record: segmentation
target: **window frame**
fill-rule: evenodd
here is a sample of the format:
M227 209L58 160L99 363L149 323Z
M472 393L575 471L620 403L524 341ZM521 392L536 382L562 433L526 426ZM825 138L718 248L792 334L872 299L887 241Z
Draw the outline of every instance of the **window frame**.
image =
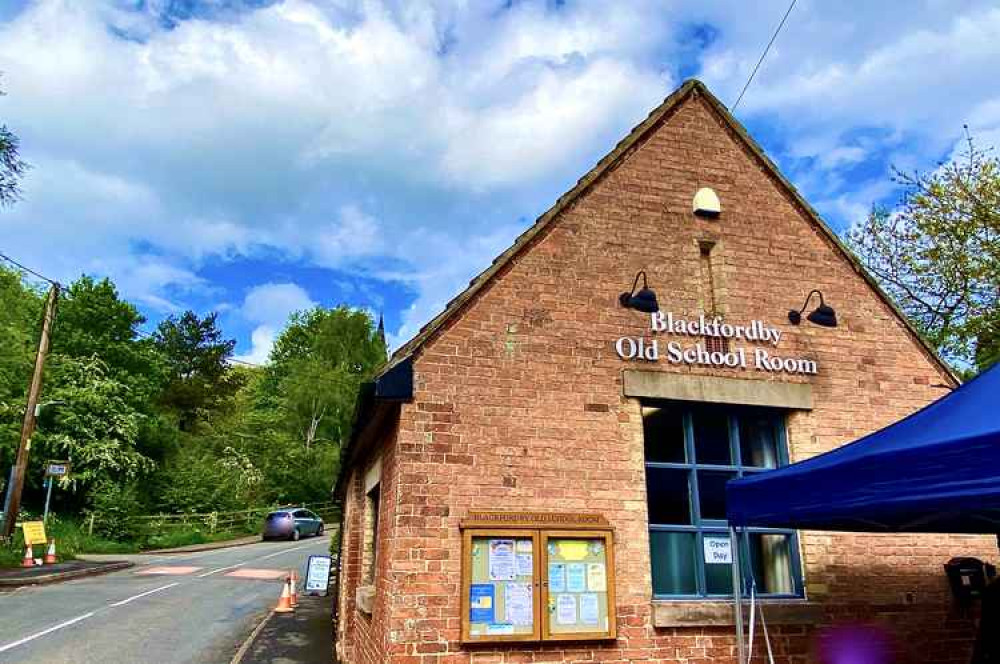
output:
M786 411L761 407L666 400L641 400L641 409L655 407L681 410L685 460L681 462L658 462L646 460L645 411L643 414L644 473L648 482L648 469L680 470L686 472L691 525L647 522L649 532L693 533L695 537L695 593L671 594L656 593L652 586L653 566L652 538L650 536L650 577L653 600L705 600L730 599L734 596L731 587L724 593L708 593L703 549L705 536L730 536L729 522L723 519L705 519L701 517L700 471L713 471L733 473L738 478L774 469L743 465L740 435L740 414L756 410L772 412L775 418L775 439L778 469L788 464ZM748 567L752 571L750 534L776 534L788 536L790 557L789 568L793 589L793 593L763 593L757 588L757 596L778 599L799 599L804 597L804 584L797 531L783 528L746 528L736 533L739 561L744 573L742 577L745 592L749 592L750 577L744 572ZM731 464L698 463L695 438L694 416L697 409L716 409L726 417ZM647 492L647 514L649 514L649 497Z

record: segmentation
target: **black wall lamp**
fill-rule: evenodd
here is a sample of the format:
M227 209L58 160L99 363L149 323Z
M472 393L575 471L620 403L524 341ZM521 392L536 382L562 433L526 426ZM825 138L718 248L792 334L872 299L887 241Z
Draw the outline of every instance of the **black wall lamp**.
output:
M646 274L644 270L640 270L636 276L631 290L620 294L619 301L622 307L634 309L641 312L648 313L652 313L659 310L657 299L655 294L648 286L646 278ZM636 289L640 275L642 277L643 285L641 289L636 293Z
M838 323L835 310L824 302L822 291L816 290L812 290L807 297L801 309L797 311L792 309L788 313L788 318L791 323L795 325L800 325L802 314L805 310L814 294L819 296L820 300L820 305L807 315L807 320L817 325L832 328L837 327Z

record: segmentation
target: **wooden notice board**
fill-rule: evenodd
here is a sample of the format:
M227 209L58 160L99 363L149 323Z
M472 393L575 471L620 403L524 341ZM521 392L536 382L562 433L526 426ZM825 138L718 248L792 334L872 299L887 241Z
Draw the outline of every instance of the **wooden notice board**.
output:
M540 606L538 574L538 533L530 530L499 530L466 530L464 536L463 611L463 639L472 641L538 640L540 633Z
M544 639L602 639L614 634L614 585L610 582L613 577L614 564L611 533L598 531L544 531L542 535L542 558L546 573L542 588L542 599L544 608L543 635Z
M587 515L480 512L463 521L462 594L462 641L468 643L484 643L521 641L614 639L616 635L613 541L613 531L603 518Z

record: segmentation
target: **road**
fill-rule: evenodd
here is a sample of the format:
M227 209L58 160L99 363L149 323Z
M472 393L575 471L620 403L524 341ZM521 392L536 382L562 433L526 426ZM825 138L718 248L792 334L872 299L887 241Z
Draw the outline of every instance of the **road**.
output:
M328 554L329 538L325 535L294 542L262 542L239 547L194 553L153 556L121 556L138 562L135 567L116 573L0 594L0 662L51 664L73 663L130 664L142 663L171 664L227 664L259 620L274 606L281 589L281 577L294 566L302 579L309 554Z

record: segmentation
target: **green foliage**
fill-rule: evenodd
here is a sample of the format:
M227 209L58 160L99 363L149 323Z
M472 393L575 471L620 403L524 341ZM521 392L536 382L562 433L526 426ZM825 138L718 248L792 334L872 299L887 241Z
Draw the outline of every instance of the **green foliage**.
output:
M0 208L11 205L20 198L20 181L28 168L28 164L21 159L19 153L20 142L18 138L6 125L0 124ZM5 95L0 89L0 96Z
M131 405L141 412L150 413L156 396L161 390L166 377L163 359L152 340L139 338L136 330L146 320L133 305L121 299L114 285L107 278L97 281L88 276L83 276L68 287L59 305L53 331L52 352L76 358L99 356L111 375L128 386Z
M25 285L17 272L0 266L0 310L3 314L0 318L0 469L8 468L13 462L24 412L27 382L31 375L38 332L38 325L43 309L43 297L37 289ZM0 473L0 488L5 488L7 473Z
M965 153L929 175L896 173L896 180L904 187L904 196L896 211L874 208L867 220L849 233L848 239L854 251L940 353L963 369L974 366L983 371L1000 357L1000 161L976 149L970 138Z
M271 363L266 369L230 365L234 342L219 331L215 313L200 317L190 312L162 322L151 340L137 332L145 320L135 306L121 298L112 281L82 277L65 289L58 303L41 399L43 406L34 435L24 497L26 508L40 513L44 497L42 470L46 460L64 459L73 464L70 478L55 485L52 510L68 516L59 522L75 550L95 552L184 545L228 536L192 525L161 530L131 517L156 513L202 513L236 511L266 505L327 501L337 473L341 446L347 439L358 388L385 359L385 346L367 314L344 307L312 310L294 315L278 339ZM18 273L0 267L0 345L0 484L13 460L40 328L44 291L24 284ZM94 534L79 525L94 515ZM252 518L246 527L260 526Z
M104 538L114 541L126 541L134 539L138 532L130 518L139 512L138 492L134 484L121 483L109 480L102 480L91 490L91 510L101 517L95 519L94 532Z
M263 475L248 455L228 446L218 452L200 443L186 446L163 468L160 493L157 510L172 513L201 513L213 511L236 511L260 504Z
M217 326L217 314L213 313L201 318L189 310L179 318L171 317L161 322L155 334L156 343L166 363L167 381L159 403L176 414L182 431L191 431L199 419L203 419L208 413L221 407L238 391L242 384L241 375L232 370L228 362L235 346L234 340L224 338Z
M44 458L66 459L72 462L71 488L75 490L92 488L107 482L130 482L153 470L153 462L137 450L140 424L144 416L131 406L127 386L112 376L103 361L95 357L84 359L55 355L49 358L46 395L50 399L65 402L56 411L52 428L35 434L40 444L32 459L38 469L33 475L39 476Z
M288 325L276 341L268 371L270 380L263 385L275 390L279 404L285 415L285 423L289 433L298 437L307 449L319 441L329 441L340 445L349 434L355 398L362 382L370 378L377 367L385 361L385 348L366 313L343 307L328 310L319 308L293 315Z

